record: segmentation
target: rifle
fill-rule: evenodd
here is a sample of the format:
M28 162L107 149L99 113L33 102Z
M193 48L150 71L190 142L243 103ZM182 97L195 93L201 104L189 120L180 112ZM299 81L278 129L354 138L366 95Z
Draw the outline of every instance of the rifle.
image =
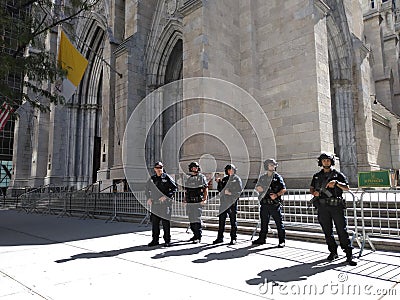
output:
M320 196L314 196L307 204L307 209L308 209L313 205L315 206L313 207L317 207L313 204L318 200L319 200ZM330 198L334 195L328 190L324 187L321 187L319 191L319 193L323 193Z

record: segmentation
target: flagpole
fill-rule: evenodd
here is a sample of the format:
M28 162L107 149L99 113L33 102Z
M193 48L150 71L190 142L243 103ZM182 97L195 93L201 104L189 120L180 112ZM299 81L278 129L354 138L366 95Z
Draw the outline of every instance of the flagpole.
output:
M78 36L76 34L72 34L75 38L85 46L93 53L103 62L110 68L110 70L114 72L121 78L123 77L123 74L118 72L118 71L113 68L106 60L95 51L88 45Z

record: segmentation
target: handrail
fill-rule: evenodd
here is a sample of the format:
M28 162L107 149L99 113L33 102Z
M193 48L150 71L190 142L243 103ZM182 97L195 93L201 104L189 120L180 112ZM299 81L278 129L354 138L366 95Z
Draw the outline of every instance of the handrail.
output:
M107 186L107 187L100 190L99 193L100 193L108 189L115 187L115 184L114 184ZM113 192L111 189L110 192Z
M32 190L27 191L19 195L19 197L20 197L26 194L30 194L36 191L46 187L49 187L53 184L45 184L47 185L42 185L36 188L35 188Z
M89 189L92 188L92 193L93 191L93 187L99 184L97 183L99 182L95 182L87 186L81 188L81 189L74 191L74 193L81 192L81 191L85 191L86 193L89 192Z

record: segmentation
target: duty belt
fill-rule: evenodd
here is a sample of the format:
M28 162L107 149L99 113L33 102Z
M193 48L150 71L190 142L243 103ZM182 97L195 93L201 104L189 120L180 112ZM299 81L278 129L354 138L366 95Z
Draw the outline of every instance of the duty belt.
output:
M279 200L275 199L275 200L263 198L261 201L262 205L263 204L275 205L280 204Z
M188 197L187 199L188 201L186 202L191 203L200 203L202 200L201 196L196 196L194 197Z
M343 204L343 199L339 198L332 197L330 198L325 198L319 199L319 203L322 205L333 206L339 206Z

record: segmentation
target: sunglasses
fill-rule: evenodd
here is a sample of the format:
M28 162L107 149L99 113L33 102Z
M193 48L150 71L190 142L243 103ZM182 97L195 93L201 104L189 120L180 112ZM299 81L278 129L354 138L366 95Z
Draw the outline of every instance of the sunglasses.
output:
M156 169L162 169L164 167L156 166L158 167L153 167Z

